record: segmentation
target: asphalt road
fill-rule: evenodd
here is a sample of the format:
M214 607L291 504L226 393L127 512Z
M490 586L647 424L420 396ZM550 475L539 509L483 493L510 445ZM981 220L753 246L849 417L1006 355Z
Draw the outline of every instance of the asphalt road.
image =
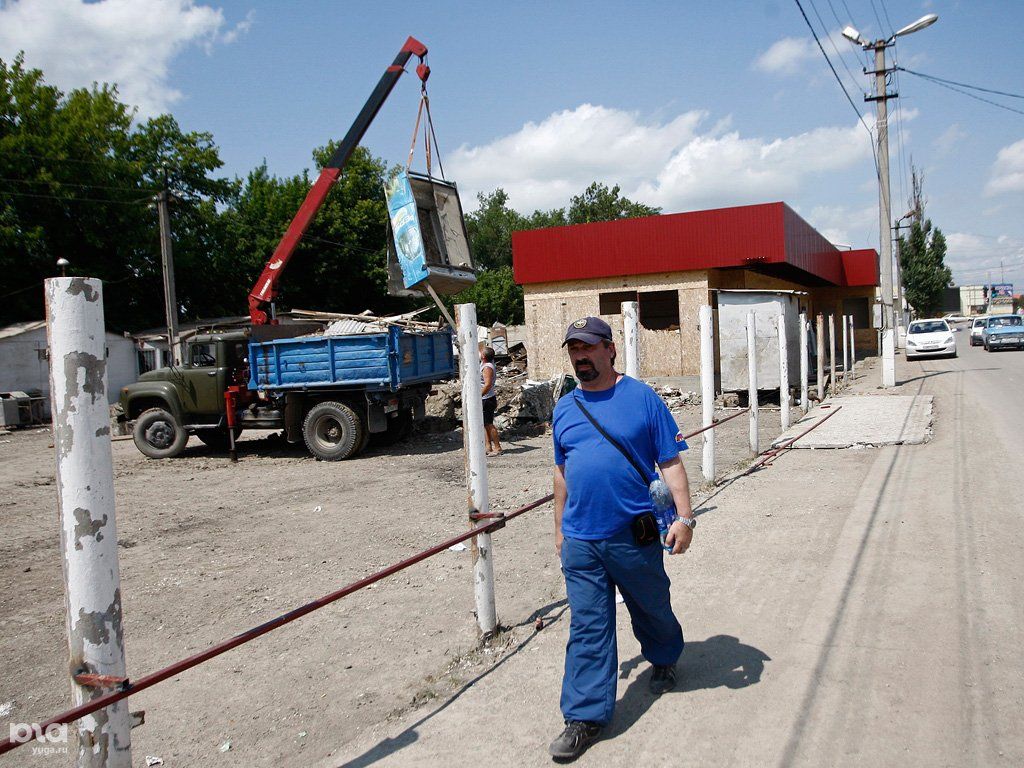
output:
M934 437L928 444L860 450L791 451L765 469L730 482L703 504L693 550L667 564L673 583L673 603L687 633L679 690L654 700L646 693L647 665L641 660L624 611L619 614L620 701L606 738L594 745L577 765L823 766L1024 766L1024 656L1020 649L1024 619L1024 533L1020 524L1024 495L1024 352L989 353L968 346L962 333L959 358L897 363L900 394L934 394ZM567 625L564 602L537 608L548 620L543 631L531 631L533 617L518 617L511 641L496 664L454 694L384 723L323 761L322 765L547 765L546 745L559 730L558 691ZM854 391L874 395L878 368L866 364Z

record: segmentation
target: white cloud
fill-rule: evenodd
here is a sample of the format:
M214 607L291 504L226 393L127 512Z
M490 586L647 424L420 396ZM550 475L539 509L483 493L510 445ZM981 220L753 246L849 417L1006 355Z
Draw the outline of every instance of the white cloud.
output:
M1024 260L1024 240L1006 235L994 237L962 232L953 232L946 235L947 247L946 265L951 268L957 285L980 284L991 281L999 282L1004 273L1008 281L1014 282L1012 276L1021 274L1021 264Z
M798 212L816 229L832 243L840 246L867 247L864 238L864 233L874 231L874 241L877 242L878 214L877 206L873 205L856 208L844 206L831 206L819 205L813 207L809 213Z
M947 155L959 144L971 134L966 131L957 123L953 123L938 137L932 142L941 155Z
M870 143L859 123L848 127L825 127L787 138L744 137L724 119L704 129L707 112L686 112L666 122L643 119L636 113L587 104L553 114L539 123L528 123L517 131L477 147L459 146L448 163L468 196L502 187L508 192L511 204L521 211L562 206L594 180L619 185L627 197L671 211L787 199L796 194L808 179L867 164L871 155Z
M779 40L757 58L753 64L754 68L769 73L795 74L801 69L802 65L820 54L812 40L805 38L786 37Z
M224 32L225 20L221 9L196 4L193 0L101 0L94 2L79 0L17 0L0 4L0 55L9 61L21 50L25 50L27 66L42 68L47 81L64 89L89 86L94 82L116 83L121 97L126 103L137 106L142 117L157 115L182 98L182 94L170 85L169 64L183 49L196 44L209 48L216 43L230 43L246 32L252 22L251 15L234 28Z
M1004 193L1024 192L1024 139L1000 149L992 169L990 179L986 187L986 194L993 195Z

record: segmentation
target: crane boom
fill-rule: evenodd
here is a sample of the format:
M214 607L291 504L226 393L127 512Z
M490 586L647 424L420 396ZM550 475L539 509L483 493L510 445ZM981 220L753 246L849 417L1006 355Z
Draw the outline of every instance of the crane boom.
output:
M419 78L425 83L430 71L424 60L428 48L410 35L390 66L386 70L335 152L314 183L249 295L248 302L252 325L264 325L270 322L265 308L277 296L278 285L284 270L310 224L322 205L331 187L337 179L396 83L411 56L416 55L420 61L416 71Z

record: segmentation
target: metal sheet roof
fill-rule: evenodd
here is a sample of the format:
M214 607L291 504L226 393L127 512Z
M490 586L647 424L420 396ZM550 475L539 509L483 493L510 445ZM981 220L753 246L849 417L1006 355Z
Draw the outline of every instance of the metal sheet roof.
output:
M750 267L766 272L777 271L798 282L844 286L877 284L877 264L873 273L868 264L874 251L840 251L783 202L770 203L517 232L512 235L515 281L522 284L718 268Z

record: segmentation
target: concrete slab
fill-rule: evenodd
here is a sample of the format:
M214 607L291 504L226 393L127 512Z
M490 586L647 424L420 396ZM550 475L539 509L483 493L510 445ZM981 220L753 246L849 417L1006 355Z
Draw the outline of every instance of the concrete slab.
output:
M803 418L773 442L773 447L792 439L837 408L843 408L816 429L797 441L792 447L805 449L824 448L844 448L904 444L919 444L930 440L932 416L932 395L855 395L832 398L814 408Z

